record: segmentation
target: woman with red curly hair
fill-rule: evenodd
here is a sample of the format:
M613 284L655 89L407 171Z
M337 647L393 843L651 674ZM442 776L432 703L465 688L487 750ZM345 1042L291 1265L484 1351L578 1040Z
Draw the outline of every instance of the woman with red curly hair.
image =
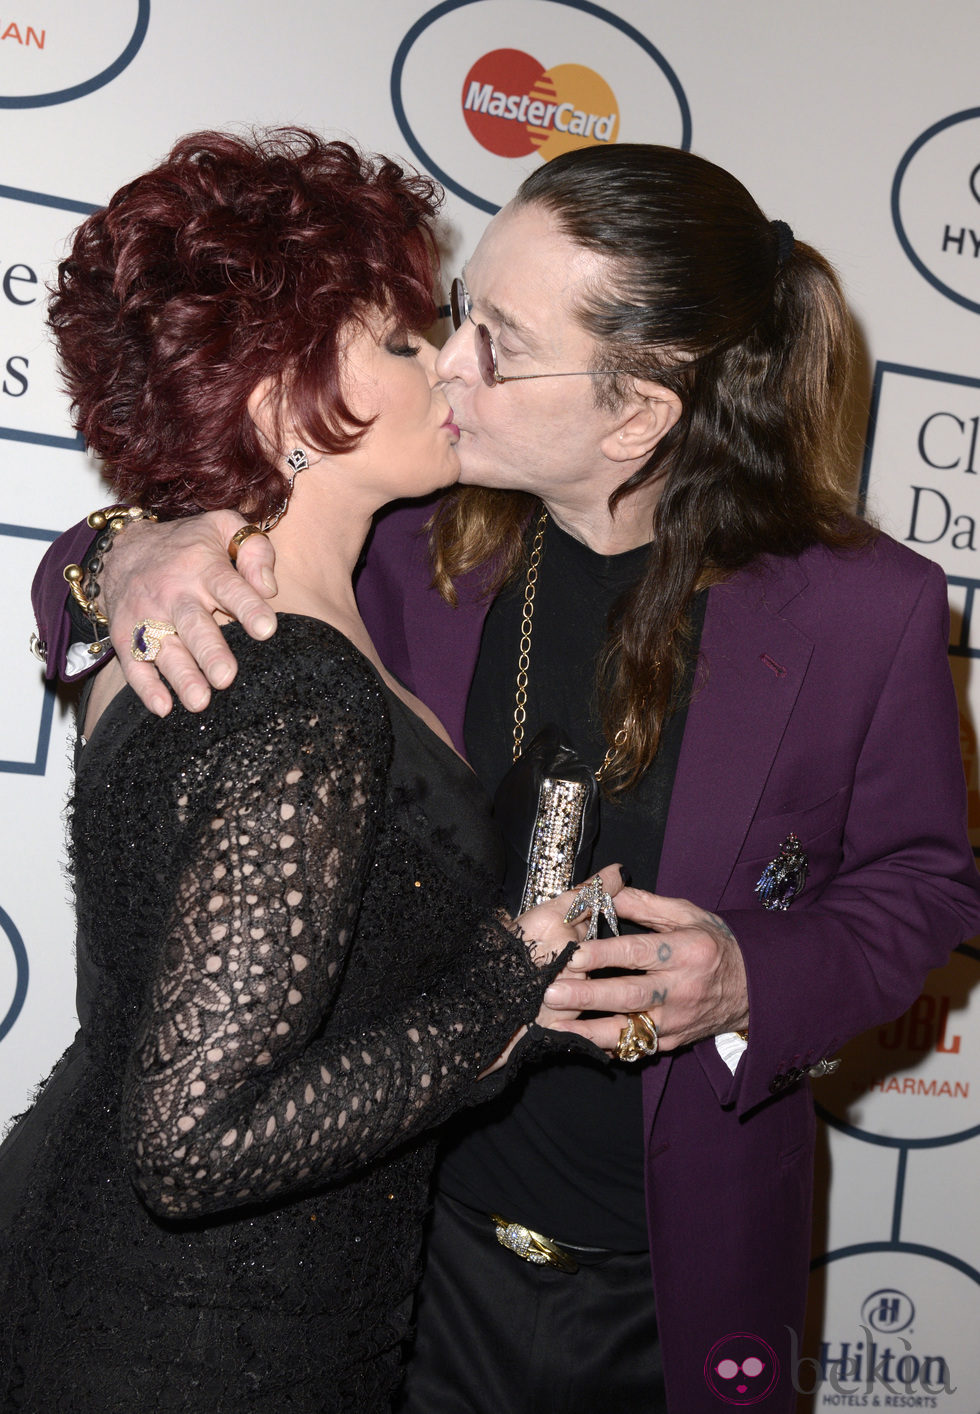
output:
M229 626L241 673L205 716L150 717L110 663L83 706L69 842L77 897L80 1035L1 1149L0 1404L37 1413L381 1410L388 1407L409 1326L436 1124L500 1080L477 1082L535 1017L558 966L540 955L570 938L567 898L523 916L528 943L493 912L495 844L481 790L434 717L383 669L356 608L351 578L375 509L395 497L422 495L456 480L458 432L421 331L432 322L434 184L388 162L292 129L248 140L209 132L188 138L83 224L61 269L50 313L79 430L105 462L115 493L170 519L213 507L240 507L277 547L279 633L262 645ZM134 653L152 657L170 627L146 622L134 628ZM548 1033L535 1027L516 1049L548 1045Z

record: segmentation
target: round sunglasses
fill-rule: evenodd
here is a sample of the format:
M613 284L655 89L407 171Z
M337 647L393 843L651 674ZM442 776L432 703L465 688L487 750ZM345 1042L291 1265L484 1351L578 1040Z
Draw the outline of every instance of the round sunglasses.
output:
M597 374L616 374L625 370L583 370L568 372L549 372L521 375L503 375L499 372L495 345L487 326L472 319L470 298L463 280L458 277L452 281L450 296L450 310L454 329L458 330L467 319L475 326L477 337L477 363L480 374L485 384L489 387L513 381L527 381L540 378L574 376L593 376Z

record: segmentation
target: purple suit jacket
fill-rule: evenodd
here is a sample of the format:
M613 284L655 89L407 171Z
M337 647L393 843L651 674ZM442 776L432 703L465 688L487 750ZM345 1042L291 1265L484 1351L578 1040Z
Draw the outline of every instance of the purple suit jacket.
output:
M708 1385L712 1349L727 1336L743 1331L768 1343L780 1368L769 1394L752 1405L763 1414L787 1414L796 1406L790 1355L802 1331L809 1259L814 1117L806 1070L857 1033L902 1013L955 945L980 930L980 881L969 846L956 704L947 659L948 610L945 580L937 566L883 536L863 552L835 555L819 546L796 558L770 558L709 591L698 676L672 794L659 878L634 882L721 913L739 940L749 978L750 1042L733 1077L710 1040L645 1066L643 1079L648 1208L653 1276L671 1414L719 1414L732 1405ZM450 610L431 589L422 525L429 508L411 505L380 517L357 588L363 615L383 660L439 715L461 747L464 711L486 609L471 583L461 585L460 607ZM65 645L63 564L84 552L92 532L79 526L51 548L34 585L39 634L48 644L49 676L59 670ZM801 839L810 866L806 886L787 912L764 911L753 888L791 830Z

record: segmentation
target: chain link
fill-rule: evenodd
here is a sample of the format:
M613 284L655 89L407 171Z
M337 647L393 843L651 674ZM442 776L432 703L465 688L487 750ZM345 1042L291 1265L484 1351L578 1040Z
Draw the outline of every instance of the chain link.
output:
M513 738L513 761L517 761L522 753L526 716L528 675L535 596L548 513L545 508L539 517L531 549L526 579L516 686ZM628 731L625 724L617 732L594 778L599 781L628 740Z
M548 516L547 510L543 510L539 518L531 550L526 579L517 676L513 737L513 761L517 761L522 753L526 711L529 658L536 586L543 545L544 534Z
M627 727L623 726L617 731L612 745L608 748L602 763L595 773L596 780L600 782L608 767L613 763L622 747L626 744L628 737Z

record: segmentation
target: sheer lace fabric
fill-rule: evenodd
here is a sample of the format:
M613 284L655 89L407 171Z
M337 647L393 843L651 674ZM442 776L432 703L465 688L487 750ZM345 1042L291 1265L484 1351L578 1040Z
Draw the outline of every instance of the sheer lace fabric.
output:
M412 769L397 774L396 712L373 671L340 634L311 620L284 619L274 642L259 646L230 629L241 665L237 685L200 718L178 712L158 723L125 694L102 719L79 763L71 831L78 914L81 1037L0 1151L0 1181L10 1179L0 1235L0 1387L10 1408L78 1411L379 1410L387 1407L409 1321L431 1162L431 1129L455 1109L481 1096L476 1077L537 1008L548 978L493 916L489 875L453 838L453 814L470 788L463 765L443 750L441 783Z

